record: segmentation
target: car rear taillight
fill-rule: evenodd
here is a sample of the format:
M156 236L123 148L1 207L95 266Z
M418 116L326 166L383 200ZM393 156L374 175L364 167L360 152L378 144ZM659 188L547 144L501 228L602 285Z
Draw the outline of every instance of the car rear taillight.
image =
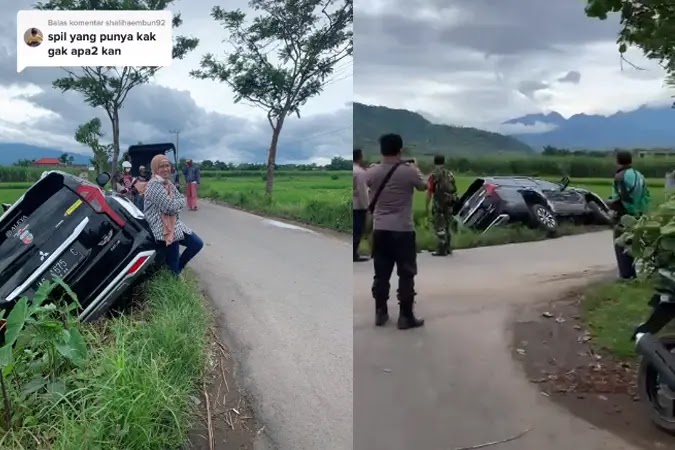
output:
M486 196L497 196L496 192L497 186L493 184L485 184L483 187L485 191Z
M106 201L104 196L100 189L95 186L83 184L76 189L76 192L98 213L104 213L120 227L124 227L126 223L123 218L118 215L110 206Z
M146 262L149 258L149 256L140 256L129 269L126 274L127 277L135 275L138 271Z

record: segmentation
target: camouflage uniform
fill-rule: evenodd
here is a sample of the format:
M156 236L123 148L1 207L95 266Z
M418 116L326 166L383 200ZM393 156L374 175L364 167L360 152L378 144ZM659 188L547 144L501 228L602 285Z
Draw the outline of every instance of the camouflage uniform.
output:
M456 197L457 188L455 179L453 174L444 167L436 167L431 175L434 188L432 200L432 224L438 240L438 254L445 254L451 253L451 234L450 227L452 220L452 210ZM442 180L447 177L447 182L448 190L442 189L443 184Z

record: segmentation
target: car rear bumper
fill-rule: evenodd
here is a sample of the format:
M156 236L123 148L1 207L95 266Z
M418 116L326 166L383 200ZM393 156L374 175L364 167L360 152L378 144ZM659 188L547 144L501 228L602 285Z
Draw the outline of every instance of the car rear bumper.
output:
M110 309L121 295L144 277L144 275L155 262L157 254L156 250L148 250L139 253L118 273L88 305L79 315L78 319L85 322L95 321Z

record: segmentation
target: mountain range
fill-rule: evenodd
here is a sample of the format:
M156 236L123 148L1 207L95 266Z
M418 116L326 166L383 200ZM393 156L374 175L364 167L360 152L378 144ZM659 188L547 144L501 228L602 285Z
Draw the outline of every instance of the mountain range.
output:
M35 160L43 158L59 158L64 152L61 150L57 150L31 145L16 143L0 143L0 166L6 165L7 166L12 165L20 160ZM89 164L90 156L70 152L72 153L67 153L74 158L74 164Z
M538 150L547 145L559 148L591 150L608 150L616 148L641 148L645 149L656 148L675 148L675 109L668 107L651 107L643 106L635 110L625 112L621 111L609 116L578 114L566 118L556 112L545 114L531 114L506 121L504 125L519 125L544 128L543 132L510 134L514 137Z
M353 102L353 142L354 148L362 148L366 154L378 153L379 149L377 141L378 137L386 133L396 133L402 135L404 139L404 144L412 153L426 155L434 154L479 156L489 154L502 153L532 153L533 149L526 144L512 137L473 128L436 124L432 123L419 114L414 112L402 109L394 109L382 106L372 106Z

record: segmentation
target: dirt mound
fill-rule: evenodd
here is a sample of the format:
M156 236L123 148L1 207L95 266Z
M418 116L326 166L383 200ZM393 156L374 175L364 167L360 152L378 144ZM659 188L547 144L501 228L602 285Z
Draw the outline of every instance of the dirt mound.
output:
M636 383L636 361L623 361L592 348L592 337L580 319L581 294L576 291L563 299L528 310L519 311L513 327L513 353L515 358L520 361L529 380L538 386L542 394L568 409L575 415L598 427L606 429L645 449L675 448L675 437L665 433L653 426L644 413L637 394Z

